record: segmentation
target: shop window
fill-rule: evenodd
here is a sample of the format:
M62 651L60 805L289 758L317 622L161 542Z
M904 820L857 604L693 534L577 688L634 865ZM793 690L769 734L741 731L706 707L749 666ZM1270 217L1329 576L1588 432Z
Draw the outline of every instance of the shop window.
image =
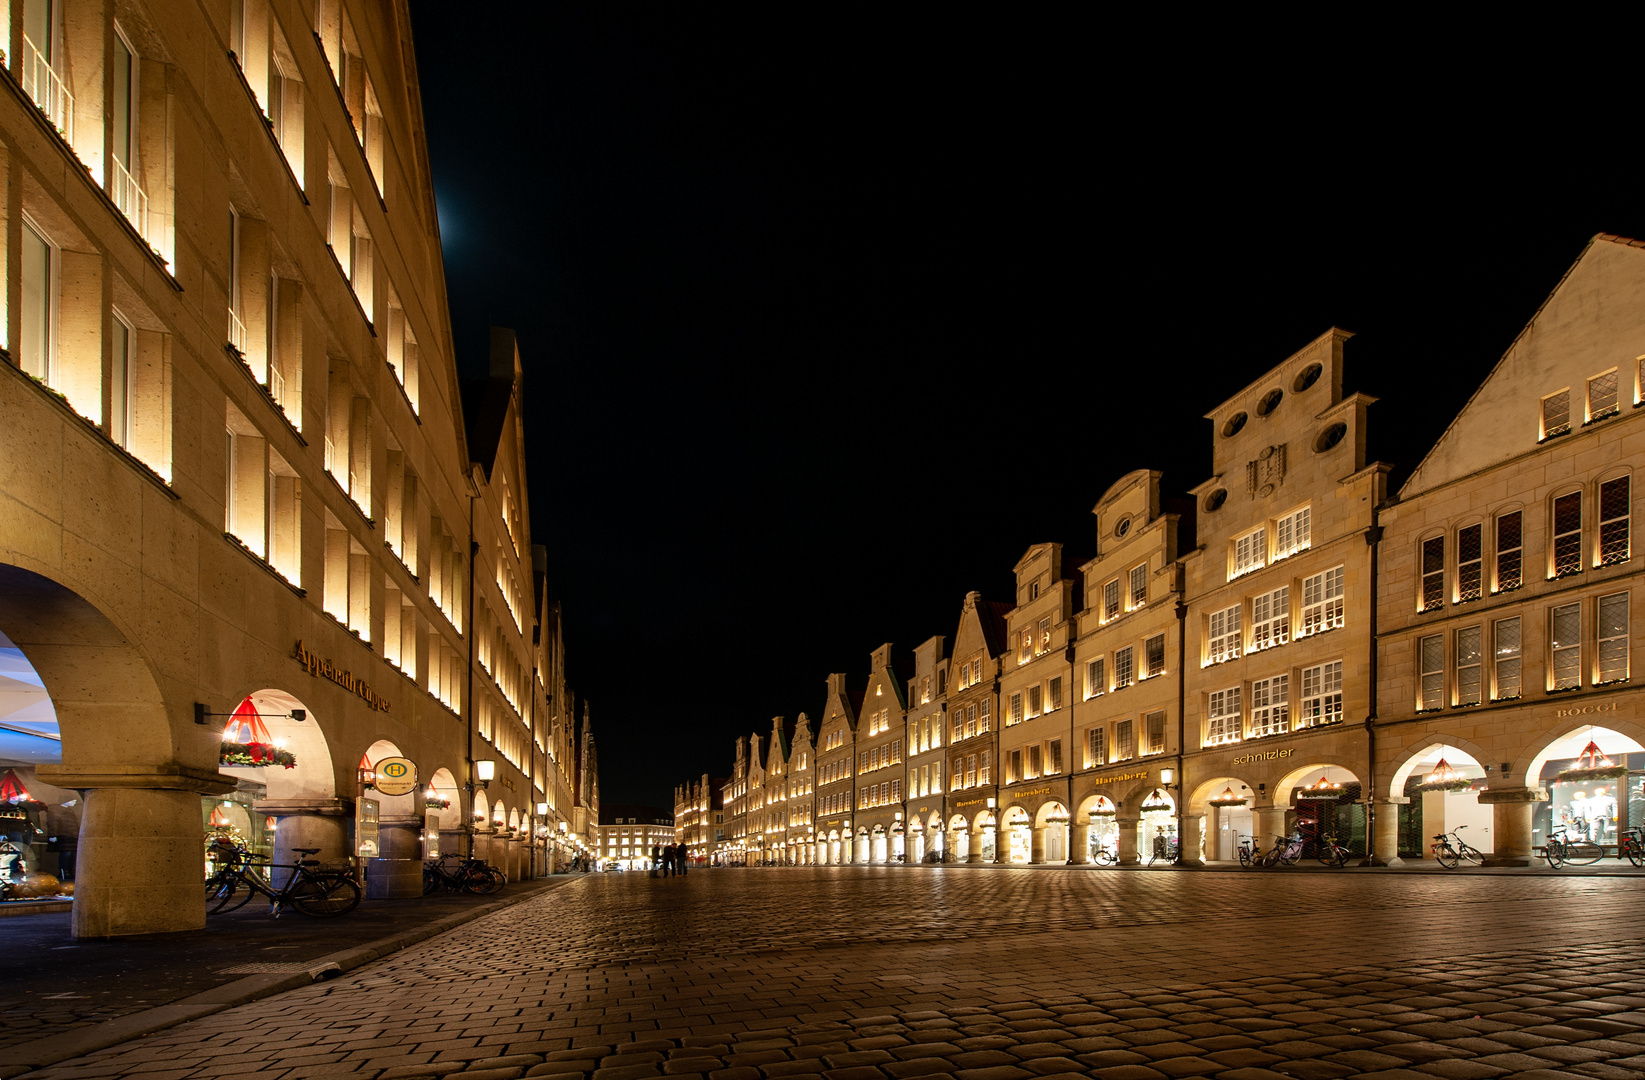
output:
M1575 689L1581 685L1580 602L1554 607L1550 614L1550 631L1551 667L1550 690Z
M1208 659L1210 663L1217 663L1237 658L1241 655L1241 605L1237 605L1212 613L1209 618L1209 640Z
M1086 737L1086 750L1085 769L1107 765L1107 733L1105 725L1088 729Z
M1541 402L1542 426L1541 438L1546 439L1567 433L1571 430L1570 417L1570 394L1567 388L1543 398Z
M1088 661L1086 665L1085 690L1085 698L1089 700L1106 692L1104 669L1104 658L1099 657Z
M1430 635L1420 638L1418 648L1419 670L1419 683L1418 710L1423 711L1441 708L1443 704L1444 663L1444 635Z
M1553 501L1552 528L1552 576L1556 578L1582 571L1582 493L1578 491L1559 496Z
M1599 484L1599 565L1612 565L1626 562L1630 556L1630 477L1621 476Z
M1629 678L1629 593L1622 592L1599 597L1597 636L1598 666L1596 686L1625 681Z
M1444 585L1445 537L1437 536L1423 541L1421 547L1421 586L1420 611L1429 611L1441 608L1444 600Z
M1251 685L1251 737L1260 737L1290 732L1289 674L1283 674L1266 679L1253 681Z
M1343 668L1341 660L1304 668L1301 673L1301 696L1298 727L1314 727L1341 722L1343 715L1342 682Z
M1143 564L1133 568L1129 573L1130 609L1134 610L1147 604L1147 588L1148 570L1147 565Z
M1301 637L1340 628L1344 625L1344 567L1338 566L1327 571L1304 578L1302 585Z
M1275 547L1274 558L1278 559L1290 556L1308 548L1311 543L1311 507L1303 507L1277 520L1275 527Z
M1120 583L1117 578L1106 583L1103 587L1103 621L1107 622L1117 617L1120 612Z
M1207 737L1204 745L1211 746L1238 741L1243 735L1241 688L1236 686L1223 690L1214 691L1209 695Z
M1145 725L1146 753L1150 755L1164 754L1166 747L1165 724L1165 714L1162 710L1147 714L1145 718Z
M1482 549L1482 524L1475 524L1459 529L1457 536L1457 602L1466 602L1479 599L1482 595L1483 576Z
M1235 540L1234 569L1231 577L1236 577L1263 567L1267 563L1266 528L1259 528Z
M1290 621L1289 598L1289 586L1283 586L1268 593L1255 596L1252 601L1252 650L1257 651L1284 644L1289 640Z
M1144 643L1145 655L1144 659L1145 665L1144 678L1152 678L1164 673L1165 667L1165 634L1159 634L1146 639Z
M1127 761L1133 759L1136 755L1133 720L1127 719L1116 722L1114 732L1114 761Z
M1456 631L1454 649L1455 681L1455 705L1478 705L1482 699L1482 627L1475 626L1462 628Z
M1588 407L1588 421L1593 422L1616 414L1619 410L1619 371L1613 370L1589 379L1587 383Z
M1116 651L1114 655L1114 686L1116 690L1129 686L1134 680L1133 646L1126 646Z
M1496 520L1496 578L1495 587L1498 592L1510 591L1519 588L1522 582L1522 511L1516 510L1498 516Z

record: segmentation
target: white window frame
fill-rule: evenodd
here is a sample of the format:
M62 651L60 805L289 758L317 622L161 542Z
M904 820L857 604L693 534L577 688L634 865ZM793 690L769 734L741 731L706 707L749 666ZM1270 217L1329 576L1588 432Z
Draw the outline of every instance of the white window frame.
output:
M1301 625L1297 633L1298 638L1326 632L1343 627L1345 614L1344 603L1344 565L1339 565L1303 579Z
M1233 568L1230 579L1261 569L1268 564L1267 539L1267 526L1261 526L1235 539L1234 544Z
M1290 700L1290 673L1282 673L1265 679L1253 680L1251 684L1250 718L1247 737L1256 738L1288 733L1291 729Z
M1236 686L1211 692L1208 696L1206 737L1203 745L1210 746L1221 745L1240 741L1243 735L1243 716L1241 687Z
M1086 736L1086 762L1085 767L1089 769L1106 765L1108 760L1107 730L1105 724L1100 724L1087 730Z
M1311 505L1305 505L1278 519L1275 524L1275 531L1273 560L1276 561L1307 550L1311 545Z
M1295 721L1297 728L1317 727L1341 722L1343 718L1343 664L1340 659L1304 668L1301 673L1301 696L1299 712Z
M1209 618L1208 651L1207 662L1214 664L1236 659L1242 654L1242 635L1241 624L1242 604L1236 604L1228 608L1212 613Z
M1113 668L1114 688L1118 690L1131 685L1135 678L1134 655L1133 646L1125 646L1115 651Z
M1250 649L1253 653L1286 644L1290 639L1290 585L1284 585L1267 593L1252 597L1251 640Z

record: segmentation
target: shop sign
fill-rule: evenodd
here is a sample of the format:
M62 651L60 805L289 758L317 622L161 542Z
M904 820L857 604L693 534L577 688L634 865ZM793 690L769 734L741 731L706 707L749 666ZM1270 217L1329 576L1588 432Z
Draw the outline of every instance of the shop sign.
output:
M969 807L983 805L986 801L985 797L955 802L954 809L957 810Z
M1150 774L1147 770L1137 772L1130 772L1094 779L1093 784L1098 785L1122 782L1139 779L1148 779Z
M389 702L377 695L367 683L355 677L352 673L337 666L329 659L322 658L306 649L300 639L296 643L292 657L307 669L311 676L324 678L333 682L359 697L377 711L389 711Z
M1288 758L1294 754L1294 748L1282 748L1265 752L1261 751L1234 757L1231 763L1237 765L1260 762L1267 760L1280 760Z
M414 763L405 757L387 757L374 764L375 780L373 785L380 794L387 796L405 795L416 789L418 782L418 771Z
M1022 799L1044 794L1049 794L1052 790L1050 786L1039 787L1020 791L1012 792L1011 796L1016 799Z
M1576 706L1555 711L1556 718L1562 718L1618 711L1619 703L1614 701L1603 702L1590 705Z

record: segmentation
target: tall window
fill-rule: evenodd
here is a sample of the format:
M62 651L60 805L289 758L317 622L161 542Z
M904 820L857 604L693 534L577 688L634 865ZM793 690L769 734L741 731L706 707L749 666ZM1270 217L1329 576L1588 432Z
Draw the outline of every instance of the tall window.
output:
M1629 676L1629 593L1621 592L1599 598L1597 635L1598 667L1596 686L1626 680Z
M1163 674L1165 667L1165 634L1159 634L1145 640L1144 644L1145 654L1145 677L1150 678Z
M1283 644L1289 640L1290 619L1289 608L1289 586L1283 586L1271 592L1254 597L1252 603L1252 650L1256 651Z
M1103 725L1088 730L1087 734L1086 757L1085 767L1090 768L1107 765L1107 748L1106 729Z
M1166 748L1165 731L1165 714L1162 710L1147 714L1145 718L1146 734L1146 753L1151 755L1164 753Z
M1455 696L1457 705L1478 705L1482 699L1482 629L1476 626L1462 628L1456 631L1454 663L1456 671Z
M1302 693L1298 723L1299 727L1312 727L1340 722L1343 716L1342 685L1342 661L1335 661L1302 669L1301 688Z
M956 707L952 717L953 728L951 741L957 741L961 740L965 737L964 726L964 709Z
M1241 653L1241 628L1240 624L1241 606L1237 604L1226 609L1212 613L1209 620L1209 662L1216 663L1237 658Z
M1035 654L1040 655L1048 651L1051 646L1051 629L1052 621L1050 617L1046 617L1039 620L1037 631Z
M1580 603L1557 606L1551 612L1551 633L1550 637L1552 658L1551 688L1556 690L1580 687L1581 681Z
M131 390L134 368L133 355L136 333L117 309L112 318L112 364L110 384L109 433L114 443L131 450Z
M1571 431L1569 410L1570 402L1569 390L1565 389L1542 399L1542 439L1550 438Z
M1444 670L1443 666L1444 640L1442 634L1422 637L1419 643L1419 688L1418 710L1439 709L1443 704L1443 690Z
M1027 662L1032 657L1035 637L1032 628L1026 628L1021 632L1019 644L1019 663Z
M1304 578L1302 590L1302 637L1342 627L1344 623L1344 567L1338 566L1324 572Z
M985 750L978 755L978 783L983 784L989 784L993 782L991 763L991 752Z
M1580 491L1557 497L1554 501L1553 512L1553 573L1556 578L1582 570L1582 541L1581 537L1582 495Z
M147 197L134 175L137 171L135 161L137 114L137 96L138 60L121 27L116 22L113 35L112 137L110 147L112 163L109 179L111 195L116 205L141 235L147 240Z
M1028 714L1030 718L1039 716L1043 713L1042 696L1042 687L1035 685L1028 688Z
M1619 410L1618 379L1618 372L1614 370L1588 380L1587 386L1588 396L1588 418L1590 422L1616 414Z
M1283 558L1296 553L1309 547L1311 542L1311 515L1309 507L1304 507L1277 520L1275 531L1275 558Z
M1501 592L1519 588L1522 583L1522 512L1516 510L1499 516L1496 520L1496 591Z
M1023 721L1023 696L1021 692L1011 694L1009 701L1009 710L1007 726L1012 726Z
M1047 711L1054 711L1063 707L1063 680L1061 676L1050 678L1047 688Z
M1234 687L1213 692L1209 696L1208 721L1206 745L1214 745L1238 741L1242 733L1241 688Z
M1444 604L1444 560L1445 538L1440 536L1424 540L1421 550L1422 591L1420 611L1435 610Z
M974 703L964 706L965 723L964 734L966 738L972 737L978 733L977 722L977 705Z
M990 698L985 698L980 702L979 711L978 733L986 733L991 731L991 702Z
M1129 573L1130 607L1134 609L1144 606L1147 601L1147 588L1148 570L1147 565L1143 564L1133 568Z
M1260 568L1266 563L1266 528L1260 528L1238 538L1235 543L1235 556L1234 577Z
M1482 595L1482 547L1482 524L1475 524L1459 529L1457 543L1457 601L1464 602L1479 599Z
M1252 714L1250 735L1256 737L1286 733L1290 730L1289 701L1289 675L1280 675L1267 679L1253 681L1251 697Z
M1087 699L1101 695L1106 692L1104 665L1104 658L1098 657L1087 662L1086 671L1085 695Z
M1600 544L1599 565L1611 565L1627 561L1630 554L1629 520L1630 516L1630 479L1626 475L1602 483L1599 488L1599 538Z
M1126 719L1115 723L1115 761L1121 761L1130 760L1135 757L1135 740L1132 720Z
M1114 672L1115 690L1128 686L1134 681L1133 647L1127 646L1116 651L1115 655Z
M1055 775L1062 773L1062 740L1059 738L1050 740L1048 748L1045 773Z
M1103 620L1108 621L1118 616L1120 609L1120 581L1116 579L1105 584L1103 588Z
M1010 750L1008 782L1014 782L1022 779L1024 775L1023 770L1022 753L1021 749ZM974 757L971 762L972 768L969 774L971 778L970 783L974 784L975 762Z
M21 293L21 321L18 358L22 370L48 385L53 384L56 334L57 249L26 217L22 224Z

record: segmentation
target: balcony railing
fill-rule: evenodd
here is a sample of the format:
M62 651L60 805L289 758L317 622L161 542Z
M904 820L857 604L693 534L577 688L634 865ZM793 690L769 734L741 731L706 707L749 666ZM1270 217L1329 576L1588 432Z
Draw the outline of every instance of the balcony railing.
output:
M228 344L237 352L244 356L247 332L244 325L233 308L231 306L228 310Z
M277 404L284 410L286 406L286 396L285 379L278 369L271 364L269 368L269 376L268 387L272 396Z
M148 237L147 227L148 197L141 187L117 158L113 161L112 196L117 206L146 241Z
M25 34L23 41L22 87L70 143L74 142L73 110L74 101L58 74L29 38Z

